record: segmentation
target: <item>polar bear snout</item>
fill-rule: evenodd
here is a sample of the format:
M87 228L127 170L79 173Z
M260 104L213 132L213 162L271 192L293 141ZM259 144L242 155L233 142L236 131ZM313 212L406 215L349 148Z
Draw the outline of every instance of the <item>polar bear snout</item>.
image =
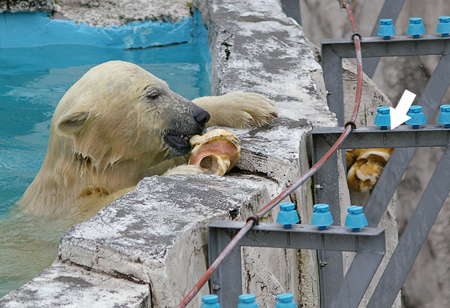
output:
M172 153L172 156L181 156L187 154L191 149L189 141L191 136L202 134L206 127L206 123L210 120L210 114L202 108L197 106L186 100L187 105L185 110L178 114L174 114L177 116L173 120L170 131L169 129L164 137L164 141L169 147ZM184 114L184 116L179 117Z
M202 127L202 130L204 130L207 122L210 120L210 114L205 110L201 108L198 109L200 109L198 113L194 116L195 121Z

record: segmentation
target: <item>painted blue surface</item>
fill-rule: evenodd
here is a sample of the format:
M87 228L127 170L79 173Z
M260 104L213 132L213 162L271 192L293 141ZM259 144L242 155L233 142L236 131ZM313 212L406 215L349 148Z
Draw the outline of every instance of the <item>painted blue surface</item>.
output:
M207 39L207 32L197 14L176 24L157 22L134 23L123 27L100 28L77 25L73 22L52 20L42 13L2 13L0 17L0 222L0 297L26 282L42 269L49 266L55 258L60 236L65 227L53 222L42 223L36 219L13 216L14 205L34 178L40 168L46 153L52 115L59 101L67 90L86 72L95 65L112 60L122 60L135 63L167 82L172 90L189 99L210 95L209 64L210 60ZM161 44L169 44L163 47L153 47ZM134 41L127 39L132 33ZM154 46L149 49L142 46Z
M178 43L185 43L191 41L194 19L190 17L186 17L181 21L177 23L173 23L158 21L134 22L120 27L114 26L105 28L101 27L90 27L83 23L79 25L73 21L51 19L47 13L2 13L0 19L0 48L25 47L33 47L54 44L78 44L124 48L138 48L154 46L161 46Z

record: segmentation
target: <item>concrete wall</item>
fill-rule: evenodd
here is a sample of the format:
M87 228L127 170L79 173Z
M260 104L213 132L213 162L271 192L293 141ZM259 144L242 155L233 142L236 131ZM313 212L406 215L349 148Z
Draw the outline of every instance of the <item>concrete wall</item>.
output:
M198 176L151 177L143 180L135 191L119 199L99 212L97 216L86 222L72 227L62 238L57 259L51 268L45 270L21 288L0 299L0 307L81 307L110 307L116 304L122 307L171 307L177 304L206 270L206 226L215 219L231 219L238 213L237 219L244 219L255 212L307 170L309 166L308 136L314 126L336 126L336 118L327 108L321 67L315 59L315 55L300 26L282 12L279 1L199 0L194 2L208 28L212 62L211 67L212 93L220 94L241 90L258 92L266 95L276 102L280 117L267 127L245 130L234 130L242 140L242 155L237 172L224 177ZM314 251L294 251L254 249L245 248L243 269L244 291L255 293L260 307L275 307L275 294L283 292L294 292L298 305L304 307L319 307L319 298L316 255ZM68 18L72 13L64 9L72 6L87 7L81 20L94 24L108 17L111 11L102 7L104 2L80 1L59 1L58 15ZM309 223L313 204L310 181L285 200L296 202L302 223ZM366 84L374 89L366 91L362 110L371 114L378 103L373 97L380 97L380 92L366 78ZM350 205L349 191L341 191L343 207ZM353 68L347 66L348 81L352 84L354 77ZM200 307L200 296L197 296L189 307ZM385 221L388 229L396 228L393 219ZM388 242L395 243L396 233L388 233ZM276 215L275 211L265 219L272 222ZM123 16L123 21L134 14L132 10ZM109 1L112 7L119 6L119 2ZM341 182L346 181L341 168ZM206 286L200 294L208 294ZM352 86L348 85L351 94Z
M54 0L42 0L38 1L26 0L0 0L0 12L6 11L13 12L51 12L54 8Z

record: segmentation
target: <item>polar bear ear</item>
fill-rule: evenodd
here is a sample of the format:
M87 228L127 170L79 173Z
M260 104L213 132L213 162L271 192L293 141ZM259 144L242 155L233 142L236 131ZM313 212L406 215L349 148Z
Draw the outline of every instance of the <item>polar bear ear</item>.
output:
M66 135L68 136L73 135L79 130L80 130L86 121L89 115L89 112L80 112L76 113L73 113L66 115L59 121L58 122L56 126L56 130L61 134Z

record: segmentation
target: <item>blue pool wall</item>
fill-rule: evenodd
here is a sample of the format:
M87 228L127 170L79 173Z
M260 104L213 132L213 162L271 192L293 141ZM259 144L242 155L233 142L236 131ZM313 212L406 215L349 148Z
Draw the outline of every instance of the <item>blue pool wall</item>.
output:
M85 23L78 24L74 21L52 19L49 13L40 12L36 13L1 13L0 24L0 48L31 47L43 46L57 43L66 44L81 44L110 47L125 48L143 48L168 45L188 42L207 34L206 29L201 29L198 25L202 25L199 12L195 10L194 17L184 17L181 21L174 23L159 21L132 22L124 26L98 27L89 26Z

